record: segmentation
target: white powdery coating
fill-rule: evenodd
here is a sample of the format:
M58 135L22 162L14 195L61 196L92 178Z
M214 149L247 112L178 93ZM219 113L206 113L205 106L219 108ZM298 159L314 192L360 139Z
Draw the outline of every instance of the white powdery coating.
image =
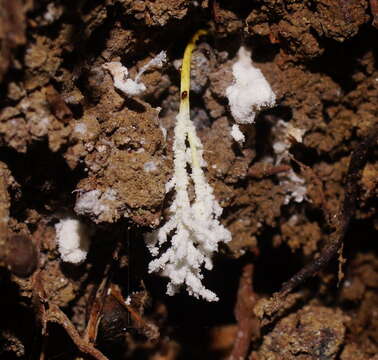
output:
M283 162L287 162L289 158L289 151L293 139L298 142L302 142L306 130L294 127L290 122L286 122L280 119L272 128L272 135L274 136L273 149L276 155L275 164L277 165ZM305 180L299 176L291 169L287 172L284 172L277 175L279 179L280 183L284 188L285 194L284 204L288 204L292 201L299 203L306 199L307 190Z
M281 119L274 125L272 129L272 133L274 137L273 149L276 155L276 164L279 164L284 159L288 157L288 152L292 144L292 138L297 142L301 143L306 130L294 127L290 122L286 122Z
M128 78L128 69L119 62L109 62L104 64L103 68L107 69L112 75L115 87L124 93L129 96L135 96L140 95L146 91L146 86L141 82L139 80L143 73L147 70L152 67L161 67L167 60L165 51L161 51L159 54L143 66L135 78L135 80Z
M287 174L281 175L280 182L284 187L287 194L285 195L284 204L288 204L292 200L300 204L305 198L307 193L307 189L305 185L305 180L297 175L295 173L291 168Z
M141 94L145 92L146 88L144 84L143 83L139 83L133 80L129 79L127 79L123 86L123 88L118 88L121 90L126 94L130 96L136 96Z
M146 235L146 245L153 256L158 256L162 245L170 238L171 246L157 258L149 263L149 272L159 272L170 279L167 288L167 295L174 295L184 283L189 294L197 298L201 297L208 301L218 301L216 294L206 288L202 283L203 276L201 271L202 265L208 270L212 270L212 254L218 250L218 243L223 242L228 243L231 239L231 233L217 220L223 211L213 195L213 190L206 180L201 166L195 166L187 155L186 139L189 135L194 142L198 155L197 159L199 164L203 164L202 153L202 144L196 134L194 126L189 117L189 113L184 112L177 115L177 121L175 129L174 150L174 175L167 186L167 190L174 186L176 193L174 200L170 207L170 218L166 224L153 233ZM189 176L187 169L188 163L192 169L190 176L193 182L196 197L194 203L190 203L188 194Z
M232 127L231 131L230 133L233 138L236 142L243 143L244 143L245 139L245 137L243 133L241 131L238 125L236 124L235 123Z
M56 4L52 2L47 5L46 11L43 16L43 18L48 24L52 24L55 21L60 18L63 13L63 9L62 5Z
M143 168L145 172L153 172L158 170L158 169L157 165L155 161L149 161L144 163Z
M56 240L58 244L58 250L63 261L76 264L83 262L86 258L89 248L90 244L90 240L89 231L86 225L81 222L76 218L72 217L65 217L60 220L55 226L56 234Z
M254 67L251 58L251 52L247 51L244 47L240 47L238 54L238 60L232 67L235 82L226 89L226 95L228 99L232 115L237 123L242 124L253 123L257 112L261 109L274 106L276 97L269 84L260 70Z
M108 189L103 193L99 190L93 190L80 194L76 202L74 209L77 214L82 215L94 215L98 216L109 211L109 207L106 203L107 200L112 201L116 200L116 191L112 189Z
M50 122L50 120L48 116L40 117L36 118L38 117L31 116L29 121L28 123L30 127L29 131L34 135L41 137L47 134Z
M103 65L104 68L108 70L111 74L113 78L114 84L115 87L127 95L132 96L138 95L144 92L147 89L143 83L138 83L132 80L127 78L128 76L128 72L127 68L123 66L120 62L108 62Z
M74 128L74 132L79 133L79 134L84 135L87 131L87 125L83 122L79 122L75 124Z
M154 67L157 68L161 68L163 65L167 60L166 52L165 51L161 51L161 52L146 64L144 65L138 73L135 79L136 82L138 82L142 74L149 69Z

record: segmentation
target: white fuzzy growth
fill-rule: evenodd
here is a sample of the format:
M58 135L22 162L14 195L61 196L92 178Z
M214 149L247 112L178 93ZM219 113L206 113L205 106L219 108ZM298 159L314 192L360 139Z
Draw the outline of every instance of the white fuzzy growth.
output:
M45 21L49 24L53 23L56 20L61 16L63 12L63 8L57 4L53 3L49 3L47 6L47 10L44 14L43 17Z
M242 124L253 123L257 112L264 108L271 107L275 104L276 97L269 84L260 70L254 67L251 58L251 52L247 51L244 47L240 47L238 54L238 59L232 68L235 81L233 84L226 89L226 95L229 101L231 112L236 122Z
M93 215L100 216L105 213L109 211L109 207L107 204L108 201L112 201L116 200L116 191L112 189L108 189L103 193L99 190L93 190L80 194L76 202L74 210L77 214L82 215Z
M244 143L245 139L245 137L243 133L241 131L238 125L236 124L235 123L232 127L231 131L231 135L235 141L241 143L241 144Z
M167 60L165 51L161 51L159 54L143 66L135 78L135 80L128 78L128 69L119 62L109 62L104 64L103 67L109 71L112 75L115 87L124 93L129 96L135 96L140 95L146 91L146 86L141 82L139 80L143 73L149 69L153 67L161 67L166 60Z
M146 86L142 83L140 83L130 79L127 79L123 86L123 89L120 88L124 93L130 96L135 96L140 95L146 91Z
M202 143L196 134L194 126L189 117L189 111L181 112L176 116L177 121L175 129L174 150L174 175L167 186L167 190L174 186L176 193L175 197L170 207L170 218L166 224L155 232L146 236L147 247L153 256L159 256L149 264L149 272L160 272L170 279L167 289L167 294L174 295L183 284L190 295L210 301L218 301L216 294L206 288L202 283L203 276L201 271L203 266L208 270L212 269L212 254L218 251L218 243L223 242L230 242L231 234L218 220L223 210L214 197L212 188L207 182L201 166L204 162L202 156ZM189 136L195 147L197 156L187 157L187 145L186 141ZM195 199L192 204L189 199L188 190L190 178L194 185ZM171 247L159 255L159 251L162 245L167 242L170 237ZM189 176L187 170L189 164L192 170Z
M272 129L272 133L274 136L273 150L277 156L276 159L276 164L279 164L284 159L288 157L288 152L291 146L292 139L300 143L303 141L303 137L306 131L302 129L294 127L290 122L286 122L280 119L275 125Z
M300 204L305 198L307 193L307 189L305 185L305 180L297 175L295 173L291 168L288 173L280 176L280 182L284 187L287 193L284 200L284 203L287 204L292 200Z
M109 71L113 77L114 85L115 87L124 93L129 96L133 96L142 94L146 89L145 85L143 83L139 83L133 80L127 78L128 76L128 72L127 68L123 66L120 62L110 62L104 64L103 67Z
M166 52L165 51L161 51L161 52L146 64L144 65L138 73L135 79L135 80L137 83L144 72L151 68L161 68L163 65L167 60Z
M87 125L83 122L79 122L75 124L74 131L75 132L79 134L84 135L87 131Z
M280 119L272 129L272 135L274 136L273 149L276 155L275 163L279 164L282 162L288 161L289 150L293 139L298 142L302 142L306 130L294 127L290 122L286 122ZM288 172L278 174L278 178L286 193L284 201L284 204L288 204L292 201L299 203L306 199L307 190L305 180L297 175L291 168Z
M55 226L56 234L56 240L58 244L58 248L62 261L77 264L83 262L86 258L89 248L90 244L90 240L89 231L86 225L81 222L76 218L72 217L65 217L60 220Z
M143 168L145 172L153 172L158 170L158 169L157 165L155 161L149 161L144 163Z

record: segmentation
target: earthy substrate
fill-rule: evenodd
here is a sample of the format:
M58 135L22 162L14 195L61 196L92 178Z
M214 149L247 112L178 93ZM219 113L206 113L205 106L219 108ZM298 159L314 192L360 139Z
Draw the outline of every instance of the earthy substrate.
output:
M375 0L257 1L118 0L70 2L66 1L0 0L0 220L0 293L0 355L2 359L75 359L81 356L103 359L99 350L110 359L144 358L169 359L247 358L252 359L377 359L378 350L378 310L377 205L378 173L377 148L371 151L360 180L356 213L344 242L344 278L338 287L338 270L336 261L290 295L282 313L263 327L255 315L262 299L268 298L292 275L315 257L327 242L345 190L345 178L352 150L378 126L377 30L371 25L378 7ZM160 227L171 198L165 194L165 184L172 174L173 129L179 103L179 61L190 36L199 28L210 28L210 34L200 42L192 60L192 117L205 147L206 174L224 211L222 221L234 238L217 256L215 270L206 275L206 285L217 293L221 301L209 304L188 297L185 292L172 298L164 294L166 280L146 273L150 257L143 243L143 233ZM230 130L233 121L224 91L233 81L231 68L241 44L251 48L254 64L261 69L277 96L277 107L260 113L255 124L242 127L248 141L241 147L231 139ZM87 261L79 266L62 263L57 250L54 226L63 215L76 213L94 233ZM149 71L141 77L148 90L142 97L127 98L114 89L112 77L102 66L107 61L122 61L134 77L141 66L162 50L166 50L169 61L162 69ZM291 144L291 156L280 170L265 159L275 159L273 143L284 140L276 134L275 125L280 119L305 132L303 142ZM282 180L290 167L305 181L306 197L302 202L288 201L293 185ZM131 294L131 305L120 305ZM98 205L88 207L88 200Z

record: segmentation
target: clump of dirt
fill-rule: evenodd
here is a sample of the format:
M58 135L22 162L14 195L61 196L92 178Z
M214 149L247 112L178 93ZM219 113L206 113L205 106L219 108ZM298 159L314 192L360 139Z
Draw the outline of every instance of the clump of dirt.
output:
M136 224L155 227L160 223L161 205L165 196L165 186L169 172L169 160L164 155L165 149L163 133L158 120L158 110L152 108L149 104L141 102L135 102L133 110L126 108L119 111L109 110L114 109L113 105L101 103L97 106L103 110L92 109L88 114L84 114L82 120L76 123L72 136L72 141L76 143L68 151L72 168L78 161L82 162L88 175L79 182L76 189L77 195L75 210L79 215L88 215L96 222L114 222L123 217L132 219ZM106 102L111 100L110 94L106 94ZM117 101L121 101L120 96L114 92Z
M340 310L328 308L322 306L308 305L297 312L290 315L279 321L271 332L263 338L262 344L258 352L252 355L255 359L311 359L318 358L335 359L345 336L345 326L344 324L347 319Z
M57 0L31 1L0 1L0 294L0 356L5 359L53 358L138 359L230 358L268 359L375 359L378 349L377 314L378 265L373 240L378 229L377 214L378 169L376 139L378 109L377 28L378 9L377 0L259 1L109 0L68 2ZM213 272L206 272L204 282L221 298L218 304L205 304L181 294L172 298L164 294L166 279L148 274L149 257L142 237L166 222L172 197L166 186L173 174L173 139L180 98L179 81L183 50L194 31L207 27L208 35L201 38L193 54L191 68L191 117L204 146L205 174L223 211L221 222L232 234L232 241L219 249ZM251 50L253 65L260 69L276 94L276 107L259 112L254 124L239 126L245 137L244 145L234 141L230 133L234 122L225 91L234 81L232 68L241 45ZM85 263L68 265L61 260L54 225L68 214L86 225L91 244ZM114 86L113 79L103 65L116 60L128 69L130 79L135 79L140 69L163 50L169 59L162 68L150 68L139 79L147 88L141 96L126 96ZM314 259L327 267L315 265L314 278L282 295L276 295L282 284ZM343 245L338 251L339 259L325 258L324 252L340 232Z
M246 31L250 34L257 34L261 36L270 36L273 40L283 44L283 50L295 59L307 60L321 55L325 49L323 43L324 39L329 38L341 42L351 38L357 34L360 27L369 19L366 10L368 3L364 1L318 1L312 4L304 2L296 2L286 3L283 1L269 1L263 1L247 16L246 21L247 27Z

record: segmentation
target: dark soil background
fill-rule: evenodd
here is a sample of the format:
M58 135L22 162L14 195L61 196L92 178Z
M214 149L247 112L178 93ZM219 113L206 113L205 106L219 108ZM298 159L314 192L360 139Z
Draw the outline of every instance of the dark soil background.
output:
M378 284L377 229L378 153L377 144L378 112L378 4L377 0L197 0L0 0L0 359L151 359L308 360L313 359L378 360ZM184 290L173 298L165 294L166 279L148 273L149 256L142 234L162 226L171 197L165 194L165 185L172 174L173 129L179 104L180 59L191 36L202 27L210 32L199 41L192 60L191 115L205 149L206 175L223 210L222 223L232 232L233 240L216 254L214 271L205 274L205 284L221 298L218 303L209 303L190 297ZM233 120L224 90L233 82L232 68L241 45L251 49L253 62L263 73L277 96L276 107L260 112L254 125L241 126L247 141L240 147L229 135ZM57 250L55 225L65 213L80 219L91 232L91 247L86 261L79 265L63 263ZM127 98L114 88L112 76L101 66L110 61L122 61L134 78L140 68L164 49L169 59L163 68L147 71L141 78L147 89L143 96ZM319 265L308 273L309 278L279 292L283 283L317 257ZM289 151L278 166L273 144L284 141ZM304 131L301 141L286 138L283 129L290 127ZM293 186L306 187L303 201L292 201ZM287 173L292 171L302 180L300 184L291 183ZM328 244L335 245L330 261L324 257ZM96 207L82 206L84 199L96 199Z

